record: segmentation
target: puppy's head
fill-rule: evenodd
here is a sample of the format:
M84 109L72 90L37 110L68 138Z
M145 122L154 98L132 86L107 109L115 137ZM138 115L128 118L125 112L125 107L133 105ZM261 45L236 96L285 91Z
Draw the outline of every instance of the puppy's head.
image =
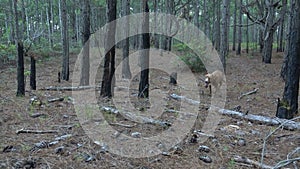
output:
M211 82L210 83L211 74L207 74L206 76L205 74L205 81L204 79L205 84L205 88L207 88Z

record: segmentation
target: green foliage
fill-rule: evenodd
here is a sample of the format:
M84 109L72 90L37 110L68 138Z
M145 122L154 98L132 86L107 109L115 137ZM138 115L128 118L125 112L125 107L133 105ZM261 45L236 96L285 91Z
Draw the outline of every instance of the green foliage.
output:
M191 50L187 44L181 43L176 43L173 45L173 49L181 53L179 55L180 60L181 60L192 70L190 71L197 72L202 72L206 70L204 65L201 60L199 56L198 56Z
M228 163L228 167L229 169L233 169L236 164L234 160L232 158Z
M24 75L25 77L30 76L31 72L30 70L26 70L25 72L24 70Z
M202 72L206 70L204 65L201 60L198 56L190 53L186 53L186 54L179 56L182 61L190 68L192 72Z
M174 49L178 51L186 51L190 48L186 45L188 44L180 43L176 43L172 46L173 48Z
M0 61L4 63L8 62L12 60L15 60L16 56L16 46L14 45L8 45L0 44Z

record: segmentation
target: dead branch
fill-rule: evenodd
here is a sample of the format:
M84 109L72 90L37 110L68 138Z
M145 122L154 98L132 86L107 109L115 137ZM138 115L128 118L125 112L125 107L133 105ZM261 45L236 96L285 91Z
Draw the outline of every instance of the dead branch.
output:
M256 161L249 159L245 157L238 156L234 156L233 160L236 162L247 164L250 164L255 166L259 168L266 169L273 169L273 167L268 165L262 164Z
M284 129L293 130L299 130L300 128L300 124L299 122L291 121L293 120L282 119L275 117L272 118L272 117L263 116L250 114L246 114L225 109L219 109L218 112L224 115L228 115L234 117L236 117L248 120L253 122L257 122L268 125L273 125L271 126L277 125L284 128Z
M136 124L134 125L129 125L118 123L110 123L110 125L114 125L123 127L128 128L132 128L136 126Z
M58 98L48 99L48 103L50 103L58 101L63 101L64 99L65 98L62 97Z
M284 160L279 162L275 165L273 169L279 169L288 165L295 162L300 161L300 157L296 157L298 158L288 159Z
M284 124L291 122L289 121L293 121L299 119L300 119L300 117L297 117L291 120L287 120L279 125L278 127L273 130L268 134L267 135L264 139L263 144L263 146L261 154L261 164L263 163L264 159L265 152L266 148L266 143L269 137L272 135L278 130L283 127L284 127ZM289 156L288 157L289 159Z
M127 112L110 107L106 107L104 106L100 108L101 110L115 114L118 114L131 121L133 121L141 123L152 124L159 125L164 127L171 126L171 124L169 122L157 120L147 117L139 116L134 114L130 112Z
M30 117L35 118L40 117L43 116L41 117L46 117L47 115L43 113L33 113L35 114L31 114Z
M193 100L184 96L180 96L176 94L171 94L170 97L176 100L181 100L191 104L196 105L200 104L200 102L195 100Z
M56 130L48 130L44 131L40 130L27 130L23 128L21 129L16 131L16 134L25 133L41 134L52 133L58 133L58 131Z
M259 89L260 88L256 88L253 90L243 94L240 96L239 97L240 100L242 97L256 93Z
M50 86L48 87L42 88L39 90L55 91L75 91L82 90L93 89L100 88L100 86L71 86L67 87L69 86L65 87L54 86Z
M291 120L276 118L278 117L271 117L256 115L251 114L247 114L240 112L230 110L226 109L222 109L217 107L215 107L215 110L219 113L223 115L227 115L232 117L239 118L247 120L254 122L262 123L263 124L275 126L275 125L285 128L283 129L294 130L300 130L300 123ZM186 102L190 104L196 105L200 104L200 102L188 98L184 96L180 96L175 94L171 94L170 97L177 100L181 100Z

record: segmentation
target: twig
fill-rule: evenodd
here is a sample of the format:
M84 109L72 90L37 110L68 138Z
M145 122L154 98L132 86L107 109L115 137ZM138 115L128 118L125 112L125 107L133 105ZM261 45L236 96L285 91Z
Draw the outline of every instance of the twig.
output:
M256 88L253 90L243 94L241 96L240 95L238 99L240 99L245 96L253 94L257 92L259 88Z
M288 159L284 160L277 163L273 169L278 169L288 165L294 162L299 161L300 161L300 157L296 157L298 158Z
M117 123L110 123L110 125L115 125L128 128L132 128L136 126L136 124L134 125L129 125Z
M283 127L284 127L285 124L290 122L292 121L296 121L294 120L300 119L300 115L299 117L294 118L290 120L286 120L286 121L282 123L276 128L271 132L264 138L263 146L261 156L261 164L263 163L265 152L266 147L266 143L269 137L274 134L277 130Z
M21 129L16 131L16 134L25 133L41 134L52 133L58 133L58 131L56 130L48 130L44 131L38 130L27 130L23 128Z
M238 156L234 156L233 160L236 162L244 163L246 164L250 164L255 166L259 168L266 169L273 169L273 167L268 165L262 164L256 161L249 159L245 157Z

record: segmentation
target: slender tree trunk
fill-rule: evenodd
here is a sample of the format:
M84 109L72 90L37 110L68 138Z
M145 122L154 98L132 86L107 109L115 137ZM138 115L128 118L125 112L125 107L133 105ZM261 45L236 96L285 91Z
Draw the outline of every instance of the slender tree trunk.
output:
M21 31L24 33L26 33L26 28L25 30L26 24L26 11L25 13L26 10L24 0L21 0L22 10L21 15L22 13L22 24ZM25 37L29 37L27 34Z
M220 2L221 2L220 0L216 0L216 4L215 8L216 6L215 10L217 18L216 17L215 27L215 31L214 31L215 36L214 40L215 38L215 43L214 45L216 50L219 51L220 51L220 27L221 13L220 9L221 11L221 6Z
M126 38L123 43L123 53L122 70L122 78L129 79L131 79L132 74L131 76L129 61L129 27L130 21L128 17L126 20L126 23L124 23L125 27L124 28L124 33ZM122 17L130 14L130 0L122 0L122 11L121 13Z
M13 0L12 5L14 10L15 24L16 36L17 52L17 85L17 96L24 96L25 94L25 90L24 65L24 50L22 38L21 33L19 27L19 18L17 8L17 0Z
M272 4L273 4L273 0L266 0L266 6L268 10L267 13L266 21L264 29L264 44L263 53L263 57L262 59L264 63L271 63L272 53L273 43L274 31L276 31L272 29L274 29L273 23L274 25L275 10Z
M282 11L283 13L281 15L281 21L279 29L279 37L278 41L279 41L277 48L277 52L283 52L284 50L284 35L285 23L285 19L287 4L287 0L283 0L282 3L283 8L286 8Z
M9 38L9 42L14 44L16 43L15 38L16 40L15 33L15 27L14 23L17 23L13 20L13 16L17 14L18 13L15 13L14 9L13 5L14 7L14 1L16 0L11 0L13 1L9 1L9 5L11 13L11 15L8 15L9 23L9 27L11 28L10 31ZM16 18L15 19L16 21Z
M142 35L141 58L141 76L139 86L139 92L138 96L141 98L148 98L149 96L149 58L150 38L150 34L148 33L146 33ZM143 32L149 32L149 13L148 15L149 9L148 4L148 0L143 0L142 5L143 12L147 12L144 15L142 25Z
M30 86L32 90L36 90L36 61L34 57L35 56L31 56L30 58L31 62L30 67Z
M224 71L226 71L226 58L228 54L228 35L228 19L229 15L228 12L229 4L229 0L223 0L222 3L222 12L221 29L221 34L220 49L220 53L221 61L223 65Z
M154 16L155 14L154 18L155 30L157 30L157 28L159 24L158 24L159 22L157 16L158 9L159 3L161 1L157 0L154 0L154 14L155 12ZM154 45L156 49L159 49L159 45L160 35L156 34L154 34Z
M239 13L239 20L238 35L238 46L236 52L237 55L241 55L241 51L242 35L242 26L241 28L242 22L242 14L243 16L242 7L242 2L244 1L240 0L239 5L240 12Z
M82 27L83 25L82 32L82 36L83 54L81 62L82 64L81 70L80 85L83 86L89 85L89 71L90 67L89 54L89 47L90 49L89 40L88 42L90 35L90 0L86 0L82 1L82 18L83 22Z
M113 77L115 70L115 40L116 26L114 22L111 22L117 19L116 18L116 10L117 1L115 0L106 0L107 8L106 14L107 19L107 23L110 23L107 28L107 30L105 38L106 38L105 49L106 52L104 60L104 71L102 80L100 96L105 97L112 97L113 95Z
M194 3L195 12L194 19L194 23L198 29L200 27L199 16L199 10L200 6L199 2L200 4L199 0L195 0Z
M233 25L234 23L233 28L233 43L232 50L235 51L236 49L236 29L237 25L236 27L237 21L237 0L234 0L234 16Z
M209 16L207 15L209 15L207 4L207 0L203 0L203 12L204 28L204 32L207 37L210 38L209 31L209 27L210 25L209 20Z
M60 5L61 9L61 13L62 29L62 42L63 48L62 65L62 79L68 81L69 79L69 43L68 34L67 19L66 2L66 0L60 0L61 4Z
M249 20L250 19L246 18L246 26L247 24L246 29L246 33L245 31L246 39L246 53L249 53ZM246 0L246 5L248 5L248 0Z

